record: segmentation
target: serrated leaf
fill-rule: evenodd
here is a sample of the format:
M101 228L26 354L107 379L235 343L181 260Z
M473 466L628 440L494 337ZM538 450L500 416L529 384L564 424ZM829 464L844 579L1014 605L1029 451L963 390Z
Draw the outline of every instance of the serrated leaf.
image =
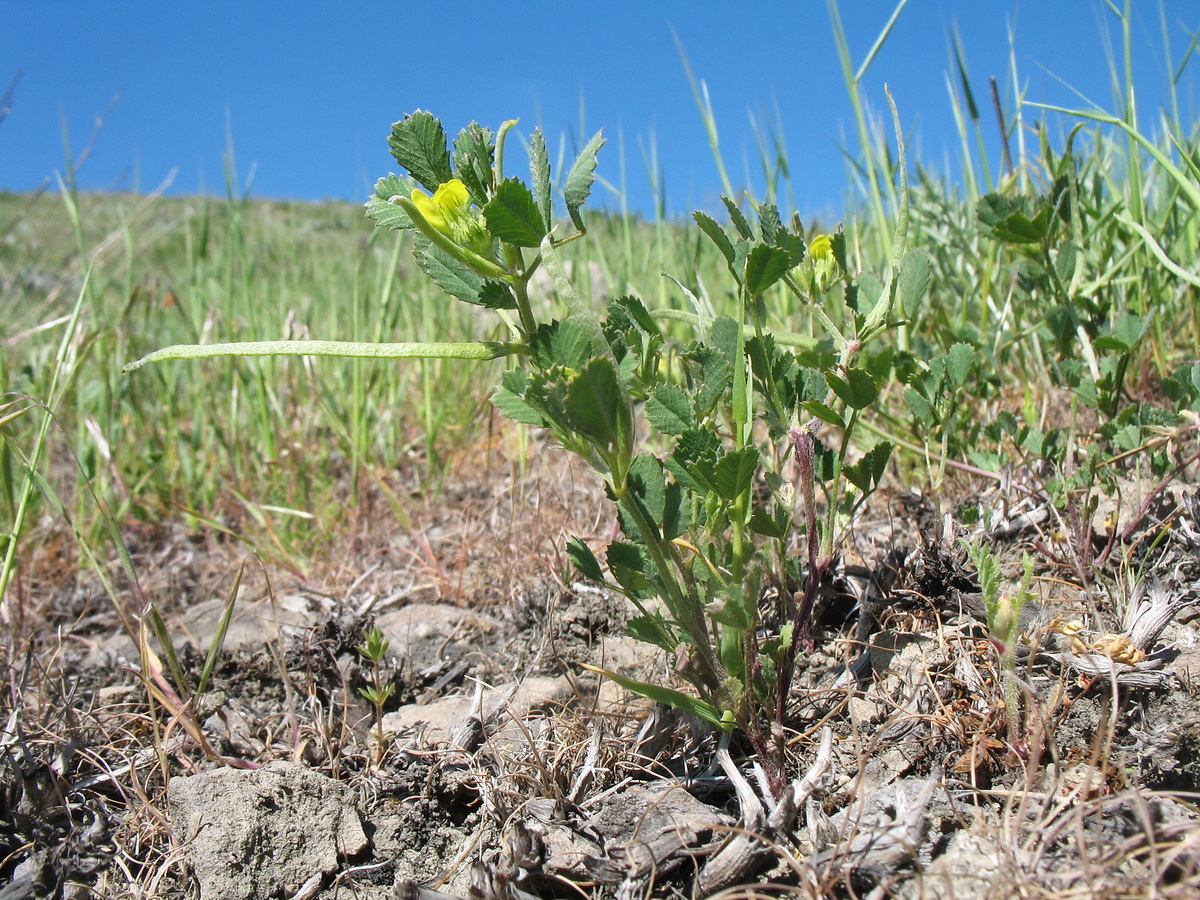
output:
M974 347L965 343L957 343L952 347L947 355L947 372L953 385L959 389L964 385L976 358L976 351Z
M626 689L646 697L651 700L679 709L711 724L723 731L732 730L732 722L723 720L720 711L710 703L690 695L669 688L640 681L620 675L611 671L587 664L583 664L586 669L600 674Z
M751 295L762 293L777 282L789 269L790 258L787 252L777 247L760 244L752 248L747 257L744 272L744 286Z
M560 366L573 370L582 369L591 357L591 339L588 330L572 318L541 324L530 338L530 347L531 359L538 368L548 369L554 366Z
M490 130L473 122L460 132L455 141L454 163L458 178L464 183L473 202L481 208L488 202L488 193L492 185L494 153L494 139Z
M919 391L912 387L907 387L904 392L905 403L910 411L918 421L927 424L932 420L933 410L931 404Z
M650 425L662 433L669 435L678 435L694 424L694 414L690 399L680 387L670 384L658 386L646 401L645 414Z
M735 254L733 245L723 228L710 216L700 211L693 212L693 218L701 229L715 245L725 259L727 264L733 266Z
M604 578L602 570L595 556L585 542L577 536L572 536L567 543L567 550L568 556L581 575L597 583L604 583Z
M573 430L594 440L610 446L617 442L620 434L620 410L621 394L614 365L607 357L595 357L570 381L565 400L567 421Z
M488 230L495 238L517 246L526 247L538 247L546 234L546 227L532 193L524 183L515 177L506 179L497 187L496 194L483 209Z
M418 110L393 124L388 141L393 157L431 194L442 184L453 178L446 136L440 121L427 111Z
M827 373L826 377L831 389L850 409L860 410L869 407L878 398L878 387L874 379L866 370L858 368L852 368L846 371L846 379L832 373Z
M757 447L749 446L726 454L717 461L713 476L713 485L719 497L732 502L740 495L747 492L751 489L759 460Z
M416 184L413 179L391 174L377 181L374 193L365 204L366 214L377 226L392 230L413 228L412 221L398 204L390 202L392 197L401 196L408 198Z
M536 127L531 137L529 152L530 162L531 186L536 204L548 229L553 226L552 199L550 181L550 169L546 141L540 127Z
M1004 243L1021 244L1037 244L1041 242L1044 234L1044 228L1039 228L1035 221L1038 217L1034 209L1034 202L1024 198L1012 199L996 193L986 195L979 200L976 207L976 216L983 228L984 233Z
M899 279L900 308L903 316L908 319L914 318L927 293L932 273L932 267L929 253L923 248L911 248L906 252L900 268Z
M660 614L648 614L633 617L626 624L626 633L636 639L662 648L669 651L673 651L679 642L673 633L665 618Z
M579 212L590 193L595 174L598 150L605 142L601 131L598 131L578 155L569 172L563 188L564 200L569 214L576 227L582 229L582 222L579 216Z
M426 240L420 239L414 254L418 266L446 292L459 299L471 303L478 303L484 284L484 278L447 253Z
M744 240L749 241L753 239L753 232L749 223L745 216L733 201L728 197L722 194L721 198L730 216L730 220L738 234Z
M524 372L510 370L504 374L501 384L492 395L492 402L503 415L518 422L537 427L545 427L550 423L540 410L525 400L524 396L528 378Z
M705 347L694 354L693 358L700 364L702 376L693 396L693 401L697 415L705 415L713 409L731 383L733 369L725 354L713 347Z
M493 309L513 309L517 308L516 298L511 289L506 283L489 279L484 281L479 293L476 303L484 308Z

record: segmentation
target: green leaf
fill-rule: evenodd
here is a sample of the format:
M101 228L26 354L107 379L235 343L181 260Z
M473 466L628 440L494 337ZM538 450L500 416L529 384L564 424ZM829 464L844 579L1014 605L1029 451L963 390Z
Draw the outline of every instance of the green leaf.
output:
M567 543L567 550L568 556L581 575L595 582L603 584L605 580L600 565L591 550L583 540L576 536L572 536Z
M536 127L531 137L529 151L532 188L535 200L543 220L548 228L552 226L553 221L550 179L550 168L545 138L540 127Z
M776 247L759 244L750 251L745 264L744 284L747 291L752 295L760 294L777 282L790 269L790 258L787 252Z
M905 403L912 414L921 423L928 424L933 420L933 409L931 404L919 391L912 387L907 387L904 392Z
M659 647L671 653L678 646L679 642L663 615L657 613L635 616L626 623L626 633L636 639Z
M516 298L508 284L501 281L489 279L484 281L479 293L476 303L484 308L493 309L513 309L517 308Z
M826 377L832 390L850 409L860 410L869 407L878 398L878 388L874 379L866 370L858 368L852 368L846 371L846 380L834 374L828 372Z
M453 178L446 136L440 121L427 111L418 110L393 124L388 142L393 156L426 190L432 193L442 184Z
M758 449L752 445L726 454L717 461L713 479L715 491L722 499L733 502L740 495L750 491L759 460Z
M839 413L824 403L815 399L806 401L800 406L811 415L823 421L836 427L841 428L845 426L845 422Z
M482 210L490 233L500 240L522 247L538 247L548 231L533 195L525 184L515 177L506 179L498 186L494 197Z
M365 204L366 214L376 225L392 230L413 228L411 220L401 207L397 204L390 202L392 197L401 196L408 198L416 184L413 179L390 174L377 182L374 193Z
M526 373L518 370L505 371L501 384L492 395L492 402L503 415L520 423L538 427L546 427L551 423L542 411L527 401L525 395L528 381Z
M494 139L490 130L473 122L460 132L455 141L454 164L458 177L465 185L471 198L478 207L483 208L488 202L488 194L492 185L494 152Z
M883 283L874 273L864 272L858 275L847 291L846 296L847 304L858 313L866 314L873 310L883 293Z
M690 358L699 363L701 370L700 384L696 386L693 401L697 415L704 415L710 412L731 384L733 369L726 355L718 349L711 347L704 347L691 354Z
M700 211L695 211L692 216L701 229L712 241L717 247L729 266L733 266L735 255L733 245L728 236L718 223L710 216Z
M694 424L694 414L690 399L680 387L672 384L658 386L647 400L645 407L646 418L650 425L665 435L678 435Z
M686 527L686 513L683 502L683 494L679 485L667 480L662 462L652 455L644 452L635 458L629 468L627 479L632 501L639 504L643 515L660 528L661 538L671 540L683 533ZM654 535L644 536L648 540L654 539Z
M956 343L950 350L947 356L947 371L954 386L959 389L964 386L976 359L976 351L974 347L965 343Z
M901 314L907 319L914 318L928 291L932 273L931 259L928 252L923 248L911 248L905 254L899 273L899 289Z
M612 541L606 550L606 559L609 570L624 590L636 596L648 596L653 590L650 579L655 576L656 570L646 550L639 545L623 541Z
M751 531L768 538L777 539L784 538L789 532L791 523L789 511L783 505L776 505L772 514L762 507L757 507L753 510L749 524Z
M753 239L753 232L749 223L745 216L733 201L729 197L722 195L721 198L730 216L730 219L740 237L748 241Z
M719 710L710 703L679 691L625 677L614 672L583 663L584 668L602 675L624 688L653 700L683 711L711 724L723 731L731 731L733 722L724 721Z
M617 443L620 432L620 410L621 394L615 368L611 360L606 357L595 357L569 383L565 402L568 423L573 430L602 444L611 446Z
M1036 202L1025 198L1012 199L996 193L984 195L977 203L976 214L984 233L1001 242L1015 244L1041 244L1045 231L1044 227L1039 228L1040 218L1034 208Z
M540 325L530 338L530 349L532 362L540 369L548 369L555 366L561 366L573 370L583 369L591 357L591 338L587 329L573 318L569 318L559 321L554 321Z
M843 472L848 480L865 494L870 493L881 480L886 471L887 464L895 445L889 441L880 441L861 459L856 464L844 467Z
M1094 345L1097 349L1112 350L1122 353L1134 349L1149 329L1153 316L1149 314L1143 317L1128 313L1123 313L1113 322L1109 333L1095 339Z
M605 142L602 136L602 131L598 131L578 155L569 172L563 189L566 206L573 223L582 231L583 227L579 212L590 193L595 174L598 150Z
M447 293L465 302L478 303L484 287L484 278L455 258L424 238L419 238L414 254L419 267Z

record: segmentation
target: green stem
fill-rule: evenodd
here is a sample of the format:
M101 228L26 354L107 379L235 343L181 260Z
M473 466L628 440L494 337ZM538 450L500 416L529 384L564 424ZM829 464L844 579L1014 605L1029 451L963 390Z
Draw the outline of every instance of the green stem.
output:
M147 364L176 359L208 358L222 356L325 356L371 358L441 358L487 360L528 352L524 344L497 342L447 343L429 342L380 343L348 341L285 341L237 342L198 345L173 345L153 352L125 366L121 372L129 373Z

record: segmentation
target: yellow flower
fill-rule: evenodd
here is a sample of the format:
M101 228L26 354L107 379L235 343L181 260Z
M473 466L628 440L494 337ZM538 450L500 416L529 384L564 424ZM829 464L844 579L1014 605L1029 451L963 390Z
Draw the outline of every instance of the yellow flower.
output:
M411 201L429 224L458 244L488 258L492 257L492 240L481 213L472 207L468 190L461 180L454 178L440 185L431 197L418 187L411 192Z
M470 201L467 189L461 180L455 178L441 185L437 188L432 197L420 188L416 188L412 191L411 200L427 221L433 226L444 233L451 234L453 226L467 217Z
M827 234L817 234L808 245L808 253L814 260L827 259L833 260L832 237Z
M842 275L832 248L832 236L828 234L818 234L812 238L807 247L807 255L793 271L793 275L801 291L814 300L827 292Z

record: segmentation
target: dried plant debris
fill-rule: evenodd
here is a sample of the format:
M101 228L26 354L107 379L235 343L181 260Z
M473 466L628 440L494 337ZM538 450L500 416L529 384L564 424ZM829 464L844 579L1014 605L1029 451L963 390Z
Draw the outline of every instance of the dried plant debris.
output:
M196 695L208 655L182 595L165 617L178 642L182 709L169 711L147 694L135 655L94 652L98 642L120 636L116 617L87 619L87 641L48 632L9 647L0 742L0 900L38 897L335 898L444 900L744 896L838 897L973 898L1028 895L1193 897L1200 886L1200 632L1195 625L1200 566L1185 495L1146 578L1112 576L1086 589L1051 571L1015 626L1010 655L991 629L982 591L953 524L930 513L922 499L897 496L886 517L863 524L855 555L832 566L817 609L818 647L799 660L782 739L790 773L783 792L775 792L747 746L587 672L581 664L600 665L633 679L669 679L672 662L623 634L629 603L593 587L560 583L551 564L506 573L502 592L448 576L475 537L444 527L431 552L393 557L394 567L363 568L321 588L273 577L292 617L275 627L265 580L245 593L262 628L219 653L204 691ZM372 624L390 641L377 675L396 687L381 704L382 739L363 691L377 674L358 649ZM1016 529L993 548L1011 570L1034 530ZM486 488L447 491L465 504L497 504ZM508 524L531 547L543 518ZM435 522L469 522L470 514L450 507L431 513ZM407 531L376 536L382 548L414 540ZM902 516L919 516L922 528L905 528ZM193 557L196 572L216 566Z

